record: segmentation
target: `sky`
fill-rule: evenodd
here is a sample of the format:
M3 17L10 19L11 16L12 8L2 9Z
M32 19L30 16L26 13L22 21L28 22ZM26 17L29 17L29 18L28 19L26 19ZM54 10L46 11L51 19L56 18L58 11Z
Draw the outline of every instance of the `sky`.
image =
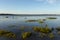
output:
M60 0L0 0L0 13L7 13L10 14L8 13L15 14L59 14L60 12Z

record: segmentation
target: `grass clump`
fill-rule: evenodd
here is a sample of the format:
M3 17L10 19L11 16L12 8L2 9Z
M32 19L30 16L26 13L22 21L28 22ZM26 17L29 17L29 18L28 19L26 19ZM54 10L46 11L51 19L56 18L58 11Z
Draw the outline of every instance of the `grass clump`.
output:
M36 32L47 33L53 32L51 31L53 30L47 27L33 27L33 30Z
M38 21L39 23L43 23L45 22L41 19L39 19Z
M36 22L38 20L28 20L25 22Z
M56 33L60 35L60 31L59 31Z
M48 19L58 19L55 17L48 17Z
M8 33L4 35L5 37L12 38L16 38L16 35L13 33Z
M50 33L51 31L52 30L47 27L44 28L41 28L40 32L45 33Z
M56 30L59 31L60 31L60 27L57 27Z
M26 32L22 33L22 39L25 39L31 36L31 32Z
M0 36L11 38L16 38L16 35L14 33L4 30L0 30Z
M41 28L39 27L33 27L33 30L36 32L40 32Z
M51 33L47 36L49 36L49 38L53 39L54 38L54 34L52 33Z

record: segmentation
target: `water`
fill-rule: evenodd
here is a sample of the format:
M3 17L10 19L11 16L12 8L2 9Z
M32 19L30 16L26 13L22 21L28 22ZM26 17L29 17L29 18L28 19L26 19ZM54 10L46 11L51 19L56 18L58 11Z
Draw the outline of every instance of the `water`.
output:
M25 28L25 30L23 31L32 31L32 27L35 26L40 26L42 25L38 22L24 22L27 20L32 20L45 19L48 17L56 17L58 19L49 20L48 18L43 24L43 28L45 24L46 26L46 24L50 27L48 28L53 28L51 27L55 28L59 26L60 26L60 16L8 16L8 18L5 17L7 16L0 16L0 29L11 31L13 32L17 35L17 39L16 40L22 40L20 37L22 32L24 32L19 29L21 28L20 27L24 26ZM25 39L28 40L40 40L41 39L39 37L38 39L38 36L36 39L33 35L31 38ZM4 37L0 37L0 40L6 40L4 39L9 40L14 40L16 39L9 39ZM60 38L60 36L59 36L54 39L55 40L59 40ZM47 40L51 40L49 38L45 38ZM12 25L15 27L10 27ZM42 40L45 40L43 39L42 39L41 40Z

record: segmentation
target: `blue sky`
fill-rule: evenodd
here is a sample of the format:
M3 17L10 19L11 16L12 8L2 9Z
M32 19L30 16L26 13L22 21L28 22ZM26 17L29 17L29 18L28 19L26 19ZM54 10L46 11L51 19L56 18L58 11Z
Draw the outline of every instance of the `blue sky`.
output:
M37 13L39 14L44 13L42 14L47 13L45 14L50 13L52 13L50 14L55 13L60 13L60 0L0 0L0 13L12 13L25 14L31 14L29 13L33 14L37 14Z

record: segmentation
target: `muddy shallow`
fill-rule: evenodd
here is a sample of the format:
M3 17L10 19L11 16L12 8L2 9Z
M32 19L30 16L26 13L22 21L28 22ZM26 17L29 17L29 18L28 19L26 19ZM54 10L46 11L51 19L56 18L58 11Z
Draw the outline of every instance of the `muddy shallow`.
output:
M60 35L57 34L57 30L55 28L60 26L60 16L7 16L9 17L4 16L0 16L0 31L2 29L3 30L7 30L12 32L16 34L17 38L16 36L16 39L4 37L0 37L0 40L23 40L21 37L21 34L24 32L32 32L32 36L24 40L59 40L60 40ZM40 39L39 34L40 33L34 32L32 28L35 26L38 26L36 27L40 26L45 27L46 23L47 24L49 28L54 28L54 31L53 32L55 36L53 39L48 38L50 37L45 37L41 38ZM42 25L41 23L40 23L36 21L32 22L25 22L28 20L40 20L41 19L46 19ZM58 19L47 19L49 17L56 17ZM22 29L23 28L25 29Z

